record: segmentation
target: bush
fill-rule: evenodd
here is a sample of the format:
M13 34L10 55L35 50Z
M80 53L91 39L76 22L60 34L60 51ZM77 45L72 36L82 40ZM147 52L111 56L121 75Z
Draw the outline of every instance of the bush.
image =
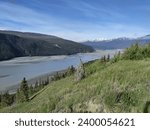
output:
M134 44L129 48L127 48L121 56L121 59L128 60L140 60L145 58L149 58L150 56L150 44L145 45L141 46L137 43L135 44Z
M128 47L123 54L123 59L132 60L136 60L143 59L144 58L144 54L143 56L142 51L144 48L139 46L137 42L136 44L132 45L129 49Z

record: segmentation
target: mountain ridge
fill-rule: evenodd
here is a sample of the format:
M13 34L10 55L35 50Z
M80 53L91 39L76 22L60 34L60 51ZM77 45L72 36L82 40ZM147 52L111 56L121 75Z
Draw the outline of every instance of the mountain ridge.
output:
M0 61L5 60L6 60L17 57L28 56L43 56L62 55L69 55L78 53L93 52L94 50L92 47L78 43L73 41L60 38L56 36L48 35L43 34L26 32L10 31L1 31L0 29Z
M104 49L102 50L111 49L124 49L131 46L133 44L139 42L139 44L145 44L150 42L150 35L146 35L146 36L135 38L120 37L120 38L111 39L99 41L88 41L82 42L82 44L90 46L96 49Z

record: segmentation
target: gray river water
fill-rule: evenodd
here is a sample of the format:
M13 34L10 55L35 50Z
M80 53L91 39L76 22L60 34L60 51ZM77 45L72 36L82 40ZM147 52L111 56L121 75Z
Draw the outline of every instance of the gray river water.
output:
M0 91L10 90L11 86L18 84L25 76L28 80L29 79L42 75L53 72L62 70L67 68L72 65L76 67L79 63L81 58L83 62L85 62L93 60L98 59L103 56L106 55L110 54L112 56L120 50L104 50L106 51L97 50L96 52L92 53L81 53L73 55L67 56L54 56L36 57L24 57L16 58L11 60L5 61L0 62Z

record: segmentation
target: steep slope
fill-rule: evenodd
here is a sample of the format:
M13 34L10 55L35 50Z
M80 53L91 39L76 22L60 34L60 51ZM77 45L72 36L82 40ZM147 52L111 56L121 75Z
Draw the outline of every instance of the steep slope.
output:
M90 52L94 51L93 48L82 44L67 40L57 37L49 35L40 34L34 33L26 33L10 31L0 31L0 60L5 60L10 59L15 57L26 56L42 56L61 55L68 55L78 53Z
M145 60L136 60L138 61L125 60L114 63L109 63L103 64L98 60L92 63L87 64L85 68L86 68L86 78L78 83L74 83L74 75L57 81L53 82L49 85L38 95L34 99L29 102L24 103L20 104L14 104L13 106L2 109L0 112L144 112L148 107L147 105L150 100L150 93L149 95L150 89L149 85L150 73L150 58ZM150 111L150 106L149 109Z

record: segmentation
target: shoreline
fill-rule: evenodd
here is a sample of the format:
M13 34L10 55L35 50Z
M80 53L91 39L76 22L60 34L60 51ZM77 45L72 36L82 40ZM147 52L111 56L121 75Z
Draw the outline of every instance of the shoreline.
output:
M58 73L61 74L59 73L63 73L67 71L68 69L69 68L61 70L48 73L40 75L30 79L26 79L28 83L29 88L31 84L32 85L34 86L36 82L42 81L46 81L47 79L48 78L49 78L49 82L51 82L51 77L52 77ZM16 93L16 92L19 87L21 83L21 80L20 83L19 83L15 85L10 86L7 90L1 92L3 93L7 92L8 90L9 94L13 94ZM91 63L97 60L97 59L83 63L86 64Z
M36 82L42 81L46 81L48 77L50 83L51 81L51 76L52 78L55 74L59 73L63 73L68 69L63 69L65 70L56 71L44 74L40 75L30 79L26 79L28 83L29 88L31 84L32 85L34 86ZM8 90L9 94L13 94L16 93L16 92L20 85L21 81L20 82L20 83L10 86L9 87L7 90L0 91L3 93L7 92Z
M45 74L39 75L37 76L35 75L35 77L31 78L28 79L28 77L25 77L28 83L29 87L30 85L33 85L33 87L37 80L39 82L39 81L46 81L48 77L50 79L52 76L54 76L56 73L60 73L66 71L68 68L65 68L65 69L59 70L57 71L57 70L56 71L54 70L55 71L47 72ZM4 88L4 89L2 88L0 92L5 93L5 92L9 92L9 93L15 93L16 91L19 87L20 86L21 80L24 78L20 79L20 81L15 83L15 84L11 84L6 89ZM102 51L102 52L98 52L102 50L97 50L96 53L91 53L94 54L94 55L89 55L91 56L94 57L93 59L92 58L89 61L86 61L86 57L84 62L85 64L97 59L96 60L99 59L102 56L107 54L105 54L106 52L105 51L104 52ZM107 52L109 54L113 56L114 54L117 53L117 51L109 52L109 53ZM96 57L97 57L97 54L101 56L99 58L95 58L94 56L95 56L95 54L96 54ZM45 58L45 57L42 57L43 60L43 58L46 59L46 60L50 58L48 57ZM16 59L13 60L14 63L16 63ZM27 62L27 59L24 59L23 62L25 61ZM3 65L5 62L0 63ZM19 63L20 63L21 59L19 59ZM9 61L10 63L9 64L12 63L12 59L11 62ZM34 62L36 58L34 57ZM84 59L84 55L83 55L83 59ZM29 60L31 60L30 58ZM3 75L3 76L5 76ZM26 58L26 57L25 58ZM33 58L33 57L32 57ZM60 58L60 57L59 57ZM62 58L62 57L61 58ZM63 57L64 58L64 57ZM79 58L79 57L78 58ZM36 61L37 61L37 60ZM8 61L7 61L8 62ZM2 64L3 63L3 64ZM69 67L69 66L68 66ZM2 77L3 78L3 77Z

